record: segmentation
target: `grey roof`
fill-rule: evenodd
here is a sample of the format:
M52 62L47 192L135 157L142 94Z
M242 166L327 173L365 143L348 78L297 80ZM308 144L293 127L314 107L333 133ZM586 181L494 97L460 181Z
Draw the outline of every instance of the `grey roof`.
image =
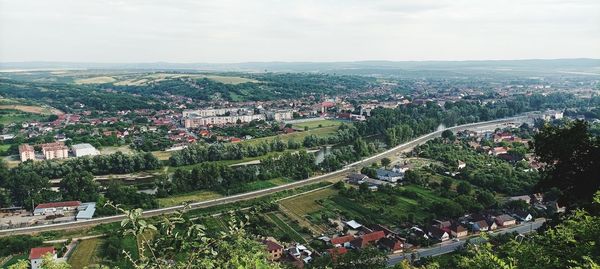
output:
M72 149L95 149L95 147L88 143L80 143L82 144L78 144L72 145Z
M77 209L79 210L76 217L77 220L82 219L91 219L93 216L95 212L96 208L95 209L96 203L92 202L89 203L84 203Z
M381 169L377 169L376 172L378 177L403 177L403 174L395 172L389 170Z

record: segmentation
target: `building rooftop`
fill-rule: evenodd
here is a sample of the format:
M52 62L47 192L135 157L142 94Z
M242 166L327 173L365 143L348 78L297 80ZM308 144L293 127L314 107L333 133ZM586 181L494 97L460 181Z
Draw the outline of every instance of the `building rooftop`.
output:
M63 202L59 202L47 203L40 204L35 208L38 209L48 208L63 207L77 207L81 205L81 202L79 201L67 201Z
M55 252L55 251L54 247L40 247L36 248L32 248L30 252L29 259L39 259L41 258L48 253L50 253L54 254Z
M80 143L82 144L78 144L72 145L72 149L76 150L85 149L95 149L95 147L88 143Z
M95 209L96 203L92 202L88 203L84 203L78 208L78 212L76 216L76 218L77 220L82 219L91 219L93 216L95 212L96 208Z

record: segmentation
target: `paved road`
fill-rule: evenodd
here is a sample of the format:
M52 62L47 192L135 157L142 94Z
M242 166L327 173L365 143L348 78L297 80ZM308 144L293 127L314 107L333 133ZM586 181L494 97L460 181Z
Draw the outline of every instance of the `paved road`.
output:
M433 247L420 249L416 250L415 252L417 259L423 257L428 257L437 256L449 253L454 251L466 244L466 240L462 240L458 242L448 241L438 244ZM502 234L506 233L517 232L523 234L529 233L537 229L542 226L542 225L547 219L541 218L532 222L524 223L520 224L516 226L500 230L495 231L494 234ZM400 254L393 254L389 256L388 265L394 265L406 258L410 259L412 253L402 253ZM476 236L478 237L471 237L470 242L477 244L481 243L485 241L483 238Z
M293 189L312 184L349 174L357 170L361 167L378 161L384 157L388 157L412 148L429 140L440 136L444 130L451 130L455 132L467 129L493 129L510 123L526 121L530 116L515 117L483 122L461 125L440 130L427 134L383 152L359 161L350 164L339 170L326 174L295 182L274 187L210 200L188 204L192 209L203 208L257 198L278 192ZM57 230L74 229L101 224L121 221L126 216L122 215L111 216L73 222L52 224L11 229L4 230L0 230L0 236L20 234L27 234L46 231ZM144 211L143 216L148 217L173 213L179 210L183 210L185 206L175 206L164 208Z

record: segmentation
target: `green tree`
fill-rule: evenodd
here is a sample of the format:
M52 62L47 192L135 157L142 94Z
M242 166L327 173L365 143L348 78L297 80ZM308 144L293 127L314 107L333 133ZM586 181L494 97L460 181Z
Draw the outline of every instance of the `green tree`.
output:
M543 191L548 190L554 187L560 189L562 192L558 202L571 208L580 207L587 207L591 205L591 199L595 191L600 189L600 148L600 139L589 132L589 125L583 121L576 121L564 127L548 125L544 125L539 133L534 136L534 141L533 145L535 153L541 161L546 164L543 169L543 177L537 187Z
M389 168L387 167L391 164L391 160L389 158L385 157L381 159L381 165L386 168Z
M98 200L98 184L94 182L94 178L89 172L85 171L80 173L74 172L69 174L62 179L59 186L64 201L65 200L77 200L85 202L94 202Z
M461 181L457 186L457 192L460 194L467 195L471 193L472 189L472 187L470 183L463 181Z

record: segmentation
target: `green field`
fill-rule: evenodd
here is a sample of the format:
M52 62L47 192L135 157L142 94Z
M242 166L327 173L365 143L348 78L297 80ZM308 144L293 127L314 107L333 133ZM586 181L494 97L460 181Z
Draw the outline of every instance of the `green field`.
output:
M40 121L44 120L48 117L43 115L25 112L17 110L9 109L4 109L0 110L0 124L20 123L23 122Z
M281 219L283 217L282 216L276 213L269 213L265 215L267 215L281 231L290 236L290 238L297 242L307 243L303 236L301 235L289 225Z
M286 142L292 139L299 143L303 142L304 138L310 135L323 136L327 136L335 134L338 128L337 126L330 126L328 127L318 128L307 131L300 131L288 134L284 134L276 136L265 137L248 140L242 142L242 143L253 144L257 144L263 142L269 142L276 138L276 137L280 139L285 142Z
M100 248L102 244L103 240L96 238L93 239L83 240L79 243L74 251L70 257L69 256L68 263L74 268L84 268L85 266L89 266L93 264L98 264L100 261L99 254L100 256Z
M345 122L335 120L318 120L314 121L310 121L292 124L293 128L298 129L304 130L305 127L308 127L310 129L320 128L327 127L338 126ZM350 123L344 123L347 124L352 124Z
M215 199L223 196L215 192L209 191L197 191L193 192L164 198L158 198L159 207L167 207L180 205L184 203L204 201L205 200Z

